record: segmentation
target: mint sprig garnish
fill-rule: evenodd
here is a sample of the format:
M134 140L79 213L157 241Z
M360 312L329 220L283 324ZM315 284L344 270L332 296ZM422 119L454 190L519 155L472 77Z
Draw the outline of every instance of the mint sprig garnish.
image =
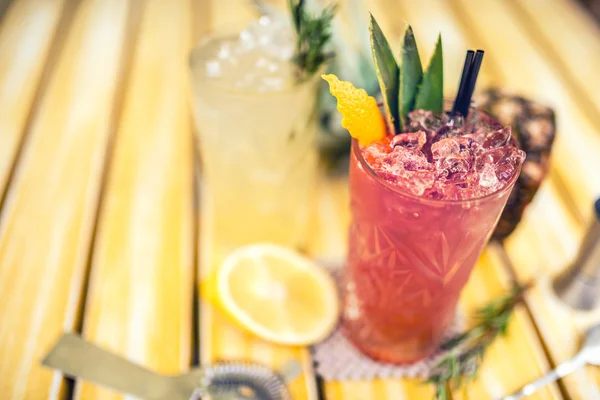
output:
M408 26L405 32L400 55L402 64L398 65L385 36L373 16L371 15L370 29L373 58L383 98L385 115L388 122L388 128L394 133L402 132L407 115L415 109L422 109L437 112L443 111L443 56L441 36L439 36L435 49L427 69L424 73L412 27Z
M334 52L327 52L326 48L332 36L331 30L331 23L334 17L336 10L336 6L332 5L322 10L320 14L312 14L305 9L305 0L299 0L296 4L296 0L289 0L289 5L293 24L297 39L295 53L292 60L301 70L303 77L311 76L318 71L325 62L334 56Z

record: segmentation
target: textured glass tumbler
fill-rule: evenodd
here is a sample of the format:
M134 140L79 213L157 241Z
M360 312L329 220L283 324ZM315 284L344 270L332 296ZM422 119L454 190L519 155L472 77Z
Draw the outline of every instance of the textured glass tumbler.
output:
M353 141L350 165L350 190L352 219L349 237L349 251L343 289L344 304L342 328L344 333L363 353L377 360L399 364L412 362L426 357L434 352L454 318L458 299L477 260L489 239L518 176L518 172L504 188L486 197L470 200L432 200L414 196L380 178L370 167L361 154L358 143Z
M317 154L314 144L317 128L316 105L319 76L281 91L260 92L248 90L238 91L217 84L206 78L201 67L222 39L215 37L204 42L193 51L191 58L193 90L193 108L196 127L196 139L201 161L200 185L202 191L203 211L210 213L209 224L214 240L214 246L226 252L243 245L259 242L270 242L302 250L307 244L316 174Z

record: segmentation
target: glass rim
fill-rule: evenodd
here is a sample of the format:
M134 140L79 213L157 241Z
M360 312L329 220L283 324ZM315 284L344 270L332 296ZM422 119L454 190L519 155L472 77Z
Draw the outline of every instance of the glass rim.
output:
M505 186L491 193L484 196L466 199L454 200L456 199L434 199L422 197L414 194L400 186L392 184L381 177L374 171L364 158L362 153L360 150L358 140L354 138L352 138L351 150L363 169L370 175L375 182L398 194L420 202L429 203L440 205L447 204L469 204L482 202L492 198L496 198L512 190L521 173L522 162L518 170Z
M314 75L303 80L287 86L281 90L273 91L265 91L263 92L247 90L239 90L213 82L204 76L199 78L199 80L216 89L227 94L243 97L273 97L283 94L292 93L305 86L316 83L321 78L321 74L325 73L329 65L326 62ZM218 32L212 32L203 36L192 48L188 56L188 67L191 74L192 82L196 79L194 72L194 68L202 51L211 41L232 36L240 32L225 30Z

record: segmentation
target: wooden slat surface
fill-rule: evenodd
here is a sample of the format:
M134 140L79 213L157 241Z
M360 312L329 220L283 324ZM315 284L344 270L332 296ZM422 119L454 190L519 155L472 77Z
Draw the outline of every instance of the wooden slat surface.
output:
M513 7L515 15L531 33L537 44L556 71L567 84L577 105L585 110L586 114L597 125L600 121L600 93L596 89L600 83L598 77L598 71L600 67L600 39L600 28L592 15L578 5L576 1L570 0L544 0L544 6L540 8L541 0L533 1L511 0L507 2Z
M63 329L73 329L79 318L79 305L96 211L100 179L104 166L104 160L120 59L120 50L124 40L126 4L119 0L86 0L79 5L56 69L33 122L26 147L19 162L1 217L0 228L0 337L2 355L0 359L0 391L6 399L45 398L64 390L60 376L49 371L39 366L39 361Z
M191 366L192 344L193 241L193 172L190 117L186 99L189 86L186 59L190 46L191 35L190 0L148 0L144 2L133 2L132 7L141 9L141 27L135 38L134 58L118 128L95 243L88 299L84 316L84 336L152 370L169 374L182 373ZM77 386L76 399L124 398L89 384Z
M199 323L201 363L221 359L253 359L277 367L292 357L302 362L304 375L290 385L295 399L317 399L317 388L309 350L270 345L243 332L203 301L198 316L193 316L193 295L196 272L203 276L223 258L211 248L210 215L201 212L200 237L194 243L194 227L191 126L188 98L187 53L206 31L241 27L256 14L249 2L226 0L14 0L0 21L0 298L0 391L9 399L63 398L69 392L61 377L39 367L38 361L61 330L79 329L82 316L84 335L147 367L170 374L186 370L193 358L193 323ZM512 319L508 334L490 348L479 378L464 391L454 393L454 399L494 399L513 390L574 354L585 328L600 318L600 313L574 313L555 300L549 281L574 258L591 211L591 199L600 193L600 136L595 128L600 122L600 96L596 91L600 61L600 29L571 0L349 0L339 12L347 20L351 6L358 15L372 11L397 50L406 22L413 25L424 62L430 57L439 30L443 35L445 51L445 83L448 96L456 90L465 48L485 48L486 55L478 86L501 85L550 104L557 112L559 129L550 174L517 230L504 245L489 247L479 262L460 300L466 314L506 289L510 277L538 281ZM346 231L349 220L347 179L322 179L311 254L325 263L341 263L346 252ZM380 380L324 383L325 399L375 400L430 399L434 389L416 380ZM566 396L575 399L600 399L600 371L590 366L561 381ZM123 397L87 384L77 384L73 393L79 399ZM558 384L552 384L531 398L562 399ZM194 271L194 253L199 260L199 271ZM271 0L282 7L287 1Z
M0 149L0 200L4 189L24 132L26 121L32 107L36 90L39 85L48 54L64 4L64 0L24 0L12 4L3 17L0 27L0 82Z

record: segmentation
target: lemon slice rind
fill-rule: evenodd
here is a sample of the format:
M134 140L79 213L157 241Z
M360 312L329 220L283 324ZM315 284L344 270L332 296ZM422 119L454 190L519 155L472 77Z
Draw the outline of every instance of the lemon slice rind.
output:
M265 243L246 246L235 250L226 257L217 274L217 282L218 294L221 305L236 322L257 336L268 341L284 345L301 346L313 344L323 340L332 332L338 322L339 308L339 302L335 283L329 274L311 260L289 249L277 245ZM322 320L317 322L318 329L308 332L301 333L289 331L284 333L276 332L257 322L243 307L234 300L229 287L229 278L243 259L255 259L265 255L278 258L287 262L290 268L295 268L299 271L310 274L317 284L314 289L320 291L325 300L321 306L326 307ZM305 295L310 296L310 292Z

